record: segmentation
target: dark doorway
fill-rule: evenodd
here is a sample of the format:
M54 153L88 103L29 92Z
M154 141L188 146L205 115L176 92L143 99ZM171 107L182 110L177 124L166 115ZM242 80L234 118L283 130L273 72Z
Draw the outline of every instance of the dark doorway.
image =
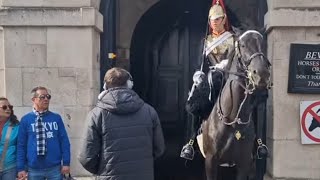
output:
M161 1L151 8L141 19L137 25L133 36L131 50L131 72L134 78L139 80L135 85L135 89L144 100L154 106L159 114L163 129L166 141L167 150L163 158L156 162L156 180L172 180L203 179L204 170L202 158L198 152L194 161L186 163L183 159L179 157L181 147L186 141L186 136L189 132L187 131L188 117L184 109L184 105L188 94L192 72L198 65L198 61L201 50L201 37L205 37L206 13L209 3L205 1L197 3L193 11L188 10L189 2L183 1Z
M101 86L100 90L104 89L103 88L104 78L106 71L114 66L115 62L112 58L108 57L108 53L114 53L116 50L116 38L115 40L116 34L116 0L101 0L99 11L104 16L103 21L103 30L104 30L100 37L100 78Z
M204 164L203 159L199 151L196 152L195 159L187 162L179 156L181 148L185 144L190 133L189 124L191 123L191 119L185 111L184 106L190 88L192 84L192 75L196 69L200 67L202 47L202 41L205 36L207 21L207 16L212 0L161 0L145 13L136 26L131 42L130 69L132 75L135 80L135 84L134 89L145 101L153 106L159 114L165 136L166 144L166 153L161 159L157 160L155 167L156 172L156 180L200 180L205 179ZM251 26L256 29L262 26L258 14L265 10L261 9L260 1L252 0L244 0L240 3L235 1L226 0L227 6L230 7L228 13L233 25L241 25L240 19L250 20L244 24ZM234 170L227 170L226 174L233 176ZM233 180L230 176L224 179ZM245 6L250 3L249 7ZM236 5L242 7L234 7Z

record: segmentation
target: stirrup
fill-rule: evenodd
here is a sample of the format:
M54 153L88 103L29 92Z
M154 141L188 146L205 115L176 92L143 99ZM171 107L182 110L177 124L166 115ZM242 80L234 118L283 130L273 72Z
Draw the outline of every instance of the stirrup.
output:
M257 150L257 159L263 159L267 158L269 153L268 151L269 151L267 146L264 144L263 144L261 139L260 138L258 139L257 140L258 145Z
M193 146L194 140L192 139L190 139L188 143L185 145L183 147L180 154L180 157L188 160L193 160L194 156L194 150Z

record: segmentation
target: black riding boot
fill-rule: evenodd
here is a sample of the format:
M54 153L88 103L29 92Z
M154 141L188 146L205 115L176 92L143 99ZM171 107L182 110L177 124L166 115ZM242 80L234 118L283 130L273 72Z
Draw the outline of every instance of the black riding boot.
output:
M201 125L201 118L192 116L191 122L190 133L190 138L188 143L183 146L180 155L180 157L188 160L193 160L195 152L194 149L193 145L199 129Z
M180 157L188 160L193 160L194 156L194 147L193 149L194 138L193 138L191 139L190 139L188 143L185 145L183 147L180 154Z
M258 144L257 151L257 158L260 159L266 159L268 156L268 152L269 154L268 149L268 147L264 144L263 144L261 139L259 139L261 138L257 139Z

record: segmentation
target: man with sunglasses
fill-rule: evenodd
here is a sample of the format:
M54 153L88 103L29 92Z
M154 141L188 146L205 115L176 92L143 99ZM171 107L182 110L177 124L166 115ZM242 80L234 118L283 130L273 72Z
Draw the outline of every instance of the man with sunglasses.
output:
M33 106L33 110L21 118L20 127L18 138L17 157L17 161L18 179L26 179L28 174L28 180L37 180L41 179L56 180L61 180L63 174L67 174L70 173L70 142L64 125L61 117L59 114L49 111L49 105L51 97L46 87L35 87L31 92Z

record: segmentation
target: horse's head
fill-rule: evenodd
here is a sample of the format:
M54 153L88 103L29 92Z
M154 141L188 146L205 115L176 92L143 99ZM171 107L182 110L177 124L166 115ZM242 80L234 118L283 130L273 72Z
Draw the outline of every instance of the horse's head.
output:
M238 39L236 43L236 53L239 58L240 63L243 69L246 70L249 81L255 88L262 89L267 88L270 84L270 68L271 64L262 52L261 44L262 46L263 37L258 31L250 30L243 33Z

